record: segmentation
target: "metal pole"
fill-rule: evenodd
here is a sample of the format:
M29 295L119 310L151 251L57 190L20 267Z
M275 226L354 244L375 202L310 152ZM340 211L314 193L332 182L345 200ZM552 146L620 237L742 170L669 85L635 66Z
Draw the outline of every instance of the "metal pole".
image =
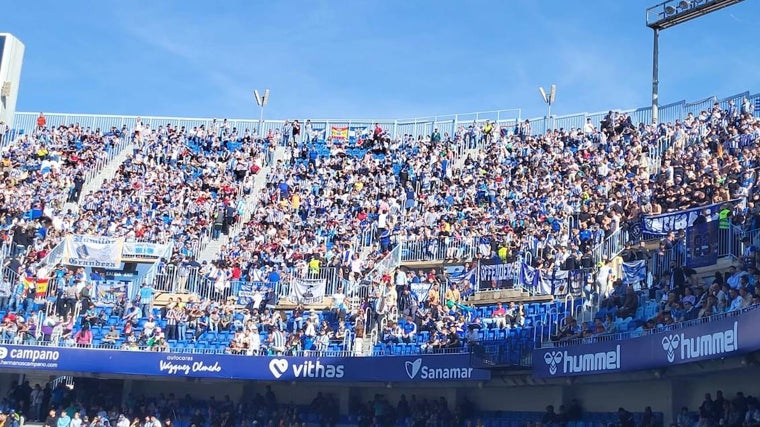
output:
M652 124L658 124L658 87L659 83L658 76L659 47L659 28L653 28L653 64L652 87Z
M263 125L264 107L262 106L260 106L260 111L259 130L259 137L263 137Z
M547 103L547 119L546 121L548 130L552 130L553 129L553 125L551 117L551 103Z

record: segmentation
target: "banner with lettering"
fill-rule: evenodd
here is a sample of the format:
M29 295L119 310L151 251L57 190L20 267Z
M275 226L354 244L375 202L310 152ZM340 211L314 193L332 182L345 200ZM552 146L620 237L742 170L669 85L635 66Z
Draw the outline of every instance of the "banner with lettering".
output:
M410 291L416 296L418 301L422 302L427 300L428 293L432 287L432 282L426 281L421 281L416 283L409 283Z
M693 268L710 266L716 264L718 259L719 241L719 235L718 221L712 221L692 226L686 230L686 247L687 251L686 256L686 266Z
M472 268L468 265L451 265L443 267L443 270L449 283L456 284L461 289L467 283L469 283L474 290L476 285L477 270L476 268Z
M343 127L335 126L331 126L331 133L330 138L334 141L347 141L349 134L349 129L347 126Z
M481 381L490 379L490 371L475 365L469 354L452 354L374 357L332 357L328 354L321 355L316 352L308 357L283 356L275 357L218 354L157 352L35 346L7 345L0 347L0 369L21 371L78 372L93 374L111 374L185 378L207 378L225 380L287 381L374 382L416 382Z
M479 266L478 278L477 282L480 289L490 289L495 281L496 286L500 288L505 288L512 287L520 272L520 262L515 262L503 263L501 259L495 258L490 259L481 260Z
M642 229L643 237L647 238L647 234L651 236L660 236L665 235L672 231L684 230L693 225L695 221L703 211L708 210L710 218L717 220L718 214L722 206L727 202L721 202L685 210L658 215L646 216L642 218ZM736 203L740 201L737 199L727 203Z
M296 278L291 283L289 299L293 304L303 304L305 305L322 303L326 290L326 279L308 279Z
M64 250L62 262L64 264L74 266L107 268L117 269L121 266L124 238L103 237L99 236L79 235L68 235L64 241Z
M533 350L533 376L543 378L615 373L661 368L673 365L732 357L760 350L760 335L756 333L756 326L760 320L760 309L754 308L739 312L726 313L708 322L699 322L677 329L637 336L630 333L606 336L602 335L581 340L559 343L555 346Z

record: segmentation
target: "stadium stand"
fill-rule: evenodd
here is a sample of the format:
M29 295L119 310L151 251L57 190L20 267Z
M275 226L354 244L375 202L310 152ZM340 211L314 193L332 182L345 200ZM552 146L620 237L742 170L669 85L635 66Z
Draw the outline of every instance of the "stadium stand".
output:
M379 126L352 141L329 141L316 135L287 141L275 131L262 138L220 122L209 127L149 127L139 122L131 132L124 129L102 137L73 126L16 139L8 153L23 149L38 153L47 138L73 148L76 158L94 158L86 141L129 135L135 151L103 188L83 198L83 207L64 221L64 231L91 232L178 242L156 283L144 284L137 300L122 300L113 306L93 307L81 290L97 280L63 268L52 272L56 290L49 310L32 295L27 282L9 272L30 275L43 253L30 241L18 241L24 223L13 223L13 243L29 256L21 260L9 256L3 284L3 338L10 341L166 351L248 354L301 354L315 351L360 354L414 354L430 351L495 351L519 366L530 348L621 331L642 333L682 321L745 308L757 303L753 272L740 270L715 283L717 291L708 293L679 257L683 236L669 235L652 255L645 242L637 252L630 248L621 256L646 260L658 280L640 289L624 285L609 254L617 255L624 245L606 251L599 248L616 235L622 243L645 239L631 229L640 216L733 200L753 193L755 157L759 128L752 112L727 103L661 126L635 125L629 115L610 112L596 125L534 133L528 121L512 126L480 122L452 133L393 138ZM539 270L583 270L589 277L579 295L546 303L477 306L463 296L464 284L433 276L423 279L436 284L426 295L406 291L395 268L377 268L395 251L404 259L513 260ZM218 219L239 216L248 173L267 164L271 146L284 145L292 152L286 164L273 165L250 221L212 263L196 261L205 236L217 237L231 222ZM331 271L328 308L278 305L287 288L286 276L321 278L322 271ZM731 219L751 244L757 212L749 202L745 208L730 207ZM160 306L152 307L163 282L176 291L189 290ZM254 284L244 305L229 299L242 284ZM68 176L98 168L94 166L66 166ZM741 269L752 269L755 253L749 246ZM190 269L203 280L183 281L181 271ZM149 197L139 197L137 190L156 189ZM47 227L36 226L35 233L46 233ZM31 192L43 191L30 182ZM105 210L96 201L107 201Z

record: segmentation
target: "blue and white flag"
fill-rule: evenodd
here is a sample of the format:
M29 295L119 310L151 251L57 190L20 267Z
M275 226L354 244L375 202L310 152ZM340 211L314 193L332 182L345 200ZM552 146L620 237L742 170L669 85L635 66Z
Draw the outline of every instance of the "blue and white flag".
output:
M449 283L453 283L460 287L464 285L465 282L469 282L474 287L476 280L476 269L474 268L468 270L463 266L458 265L456 266L450 266L444 267Z
M623 282L624 284L629 285L645 282L647 277L647 266L645 260L639 260L637 261L629 262L625 262L622 264Z
M534 289L538 285L539 275L539 270L523 262L521 268L519 278L520 285L524 288L530 289Z
M541 271L539 275L539 293L546 295L562 295L567 293L567 288L569 276L569 271L557 270L552 270L550 271Z

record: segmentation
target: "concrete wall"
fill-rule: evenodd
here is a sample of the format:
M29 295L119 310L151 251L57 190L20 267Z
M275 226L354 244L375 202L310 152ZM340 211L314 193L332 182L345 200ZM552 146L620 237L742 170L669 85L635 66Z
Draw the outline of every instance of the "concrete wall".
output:
M4 82L10 82L11 86L10 96L5 97L0 97L0 121L11 125L15 114L25 47L20 41L13 36L7 33L0 33L0 38L4 38L5 42L2 51L2 56L0 59L0 88Z

